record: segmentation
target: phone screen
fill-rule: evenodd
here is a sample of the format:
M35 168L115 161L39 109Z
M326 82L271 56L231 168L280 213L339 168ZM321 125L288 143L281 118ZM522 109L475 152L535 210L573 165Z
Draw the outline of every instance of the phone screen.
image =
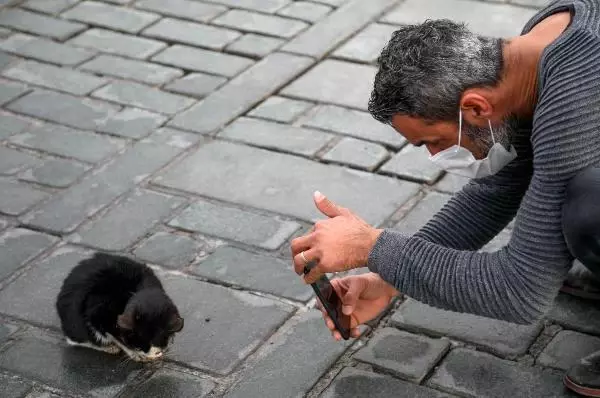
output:
M348 340L350 336L350 316L342 314L342 301L332 286L328 278L325 275L316 282L311 285L319 298L339 332L345 340Z

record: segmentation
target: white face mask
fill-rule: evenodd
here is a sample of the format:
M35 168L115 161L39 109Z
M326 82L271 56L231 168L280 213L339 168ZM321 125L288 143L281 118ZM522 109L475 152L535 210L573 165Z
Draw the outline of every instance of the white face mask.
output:
M459 112L459 124L458 145L455 145L430 157L430 160L443 169L451 173L470 178L481 178L495 174L518 156L512 144L508 152L501 143L495 142L491 122L488 120L493 145L489 151L487 157L478 161L470 151L465 148L460 146L462 131L462 109Z

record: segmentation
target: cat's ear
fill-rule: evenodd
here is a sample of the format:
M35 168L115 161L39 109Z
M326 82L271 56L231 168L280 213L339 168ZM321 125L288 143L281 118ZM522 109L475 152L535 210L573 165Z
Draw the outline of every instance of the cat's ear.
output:
M184 325L184 319L182 318L178 315L174 315L171 319L169 323L168 328L169 332L175 333L179 332L183 329Z
M117 326L122 329L125 330L133 330L134 322L132 317L128 314L123 314L118 316L117 322Z

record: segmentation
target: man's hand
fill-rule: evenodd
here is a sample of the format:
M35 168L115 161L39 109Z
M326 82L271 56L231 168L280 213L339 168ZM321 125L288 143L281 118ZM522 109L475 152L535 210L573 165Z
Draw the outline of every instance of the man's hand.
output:
M351 316L351 337L357 338L360 334L358 326L367 322L377 317L389 304L393 298L399 294L394 288L374 273L362 274L364 275L346 277L332 280L331 284L341 299L343 304L343 314ZM342 337L320 302L318 300L318 307L321 311L326 324L335 339L339 341Z
M347 209L336 205L320 193L316 191L314 198L316 206L328 219L317 222L311 232L304 236L294 239L291 244L292 253L294 257L294 264L296 273L302 276L305 266L309 263L314 263L311 272L303 277L307 283L312 283L325 273L338 272L366 266L370 252L381 232L370 225Z

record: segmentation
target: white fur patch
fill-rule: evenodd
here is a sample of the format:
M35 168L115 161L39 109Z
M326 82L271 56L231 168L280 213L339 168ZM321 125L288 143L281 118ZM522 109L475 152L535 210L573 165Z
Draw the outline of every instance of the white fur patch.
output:
M83 347L111 354L116 354L120 353L121 350L115 345L98 346L90 343L88 342L79 343L72 340L66 337L66 341L68 345L76 347Z

